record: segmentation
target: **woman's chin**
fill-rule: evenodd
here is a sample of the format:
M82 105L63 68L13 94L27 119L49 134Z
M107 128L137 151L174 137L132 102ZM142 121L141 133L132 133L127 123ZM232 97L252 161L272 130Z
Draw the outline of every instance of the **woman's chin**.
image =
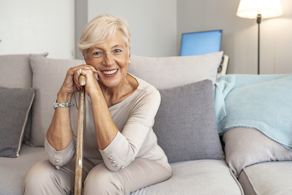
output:
M111 80L105 79L107 80L100 79L99 82L103 83L101 84L108 88L113 88L117 86L118 86L119 82L120 81L118 81L114 79L115 80Z

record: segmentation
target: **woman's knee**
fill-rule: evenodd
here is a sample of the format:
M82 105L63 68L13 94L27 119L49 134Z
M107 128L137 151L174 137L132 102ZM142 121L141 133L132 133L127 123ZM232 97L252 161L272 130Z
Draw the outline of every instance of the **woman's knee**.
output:
M102 195L109 194L124 194L123 191L123 186L120 182L120 181L115 178L110 170L108 170L104 164L105 163L103 163L94 167L89 173L86 178L84 185L84 189L85 195L89 195L98 194Z
M26 177L24 184L24 190L25 192L30 191L34 191L38 188L40 188L42 189L51 182L50 180L52 179L51 174L51 169L55 168L50 164L51 163L47 160L36 163L32 168L31 168Z
M36 194L40 195L41 194L66 194L71 193L73 189L74 175L75 174L69 174L65 173L62 169L58 170L48 161L50 160L46 160L37 163L31 168L26 177L24 184L24 194L28 194L32 195Z

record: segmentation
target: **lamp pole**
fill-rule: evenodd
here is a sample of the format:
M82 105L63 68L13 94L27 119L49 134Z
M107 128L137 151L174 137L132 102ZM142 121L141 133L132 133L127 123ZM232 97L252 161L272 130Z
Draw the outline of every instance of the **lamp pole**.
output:
M236 15L243 18L255 19L255 17L258 24L258 74L260 74L260 27L261 19L263 18L267 18L276 17L282 15L283 13L282 11L281 0L240 0L240 1Z
M257 14L257 18L258 28L258 76L260 73L260 28L261 18L261 14Z

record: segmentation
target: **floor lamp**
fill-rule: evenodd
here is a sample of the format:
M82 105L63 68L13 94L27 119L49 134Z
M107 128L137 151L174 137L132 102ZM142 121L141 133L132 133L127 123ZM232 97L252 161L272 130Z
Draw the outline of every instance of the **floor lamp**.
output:
M237 11L236 15L243 18L256 19L258 26L258 74L260 74L260 27L261 19L275 17L282 15L282 9L281 5L280 0L241 0Z

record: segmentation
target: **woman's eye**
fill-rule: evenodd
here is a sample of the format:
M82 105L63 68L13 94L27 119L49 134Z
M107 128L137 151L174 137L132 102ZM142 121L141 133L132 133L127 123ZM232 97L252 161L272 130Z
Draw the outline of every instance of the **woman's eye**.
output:
M102 55L102 52L95 52L94 51L93 56L98 57Z
M114 51L115 53L119 53L123 50L119 49L115 49Z

